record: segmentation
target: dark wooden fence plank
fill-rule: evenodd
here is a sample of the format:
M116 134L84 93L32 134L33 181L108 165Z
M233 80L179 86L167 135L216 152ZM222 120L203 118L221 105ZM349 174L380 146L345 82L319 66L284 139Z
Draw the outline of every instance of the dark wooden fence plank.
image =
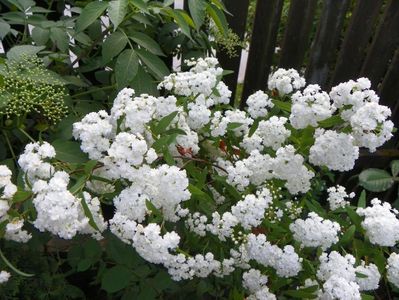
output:
M241 108L245 107L247 97L252 93L260 89L265 89L267 85L267 81L271 66L276 42L278 27L282 12L283 0L258 0L257 3L254 25L250 47L249 51L246 71L241 103L240 104Z
M373 88L376 88L381 81L388 67L388 63L399 44L399 0L391 0L385 9L383 20L378 29L376 36L373 41L361 71L361 75L369 78L373 84Z
M233 32L237 34L240 37L241 41L244 37L246 26L246 21L248 12L249 0L242 0L238 1L226 1L225 5L230 15L227 15L227 19L229 26ZM224 77L223 80L232 91L231 104L234 104L235 94L236 89L241 56L241 48L237 46L236 50L238 55L231 57L223 50L218 52L217 56L221 65L225 70L230 70L235 72Z
M313 22L315 9L317 4L317 0L292 0L290 6L288 17L288 21L283 42L280 63L280 67L300 69L308 46L309 46L309 37Z
M318 83L323 89L327 83L329 72L329 63L333 54L335 53L342 28L345 15L349 7L350 0L344 0L340 1L332 0L325 0L324 3L317 32L310 52L309 63L306 70L306 79L308 83Z
M357 2L355 9L345 36L344 42L337 61L335 71L331 83L334 85L358 77L361 68L361 64L365 54L365 50L369 41L370 36L377 17L379 13L383 0L361 0Z

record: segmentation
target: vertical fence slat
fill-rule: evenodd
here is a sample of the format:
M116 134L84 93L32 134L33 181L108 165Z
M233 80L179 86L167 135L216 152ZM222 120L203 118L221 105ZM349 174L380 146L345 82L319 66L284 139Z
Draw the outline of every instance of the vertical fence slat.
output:
M335 70L331 81L332 85L357 77L360 71L365 52L375 22L380 10L383 0L358 0L348 28L346 32L343 44L337 61Z
M326 85L329 73L329 64L332 54L336 51L338 42L341 32L345 15L349 7L350 0L344 0L340 1L332 0L325 0L324 2L320 20L317 32L311 48L309 62L306 72L306 79L308 83L318 83L323 89Z
M372 82L373 88L376 88L378 84L382 79L388 67L388 62L392 57L399 43L399 0L391 0L385 10L383 20L378 29L376 36L373 41L361 71L361 75L369 78Z
M246 26L246 21L248 12L249 0L241 0L239 1L226 1L225 5L227 10L232 15L226 15L229 26L233 32L237 34L242 41L244 37ZM222 67L226 70L230 70L234 72L234 73L224 76L223 81L225 82L232 92L231 100L231 104L234 104L235 94L239 70L240 65L241 53L241 48L237 46L237 56L230 57L225 51L220 51L217 56Z
M283 0L258 0L257 2L256 11L252 36L248 57L247 65L242 96L242 100L240 104L242 109L246 104L246 100L249 95L257 90L266 88L268 76L272 62L277 35L278 27L282 12Z
M315 9L317 4L317 0L292 0L290 6L288 16L288 21L283 42L280 63L280 67L287 68L293 68L300 69L308 46L309 38L310 33L314 17Z

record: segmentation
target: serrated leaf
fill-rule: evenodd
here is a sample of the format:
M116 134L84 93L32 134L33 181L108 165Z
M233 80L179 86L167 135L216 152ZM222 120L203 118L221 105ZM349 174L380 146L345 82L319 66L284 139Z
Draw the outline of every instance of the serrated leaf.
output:
M188 5L190 13L195 24L196 29L199 29L203 24L205 19L206 13L205 15L206 7L206 1L202 0L188 0Z
M146 4L143 0L130 0L132 4L138 8L139 8L140 12L149 13L147 6L147 2Z
M135 32L132 32L130 36L129 36L134 42L143 47L152 53L159 56L165 56L161 48L157 42L147 35L143 33L137 31L133 31Z
M109 1L108 10L109 18L114 26L114 30L116 30L119 25L123 20L126 15L128 6L128 0L114 0L110 2Z
M103 289L109 293L114 293L125 288L129 285L130 279L132 274L130 270L125 267L120 265L116 265L110 269L107 269L104 273L102 277L101 284L102 289Z
M157 135L165 131L170 124L177 115L178 113L178 111L176 111L162 118L158 123L153 130L153 133Z
M373 192L380 192L388 190L393 184L394 182L393 178L387 171L379 169L371 168L365 170L360 173L359 178L359 184L366 189Z
M155 78L159 80L163 80L165 76L169 75L169 69L161 59L153 54L143 49L137 49L136 51L140 59L148 68L155 77Z
M399 160L395 160L391 162L390 166L391 168L391 172L394 177L398 177L397 176L399 173Z
M228 24L225 16L223 12L216 6L212 4L208 4L207 7L207 9L208 13L215 23L221 33L226 36L228 31Z
M102 53L103 63L105 63L109 62L112 58L118 55L126 46L128 42L128 38L122 33L117 31L109 35L104 42L102 46Z
M126 49L118 56L115 67L115 76L117 85L119 89L124 87L134 78L137 73L139 64L137 55L133 49Z
M108 2L104 1L93 1L95 2L91 2L82 9L82 11L77 20L75 29L77 33L82 31L85 29L101 16L108 6Z
M135 91L138 95L145 93L155 96L159 96L159 92L157 88L157 83L155 79L148 73L144 70L143 66L139 65L138 71L135 77L129 83L129 84Z
M57 47L59 50L64 51L64 52L68 50L69 46L69 38L65 30L61 30L63 29L56 27L54 27L50 29L50 37L53 42Z
M186 13L184 11L176 9L167 9L166 12L173 18L180 28L182 33L191 39L191 36L189 24L187 22L183 14L184 13Z
M32 38L35 43L40 46L43 45L45 45L49 39L50 35L50 31L48 29L44 29L39 27L34 27L32 31Z

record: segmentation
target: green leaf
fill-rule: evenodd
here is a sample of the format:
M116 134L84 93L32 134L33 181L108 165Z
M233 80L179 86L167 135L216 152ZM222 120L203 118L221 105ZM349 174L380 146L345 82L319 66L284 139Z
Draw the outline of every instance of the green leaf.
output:
M393 178L387 171L379 169L371 168L365 170L360 173L359 178L359 184L366 189L373 192L380 192L388 190L393 184L394 182Z
M82 31L85 29L101 16L108 6L108 2L104 1L94 1L85 6L82 11L76 22L76 24L75 29L77 33Z
M8 23L1 21L0 24L0 39L3 40L6 35L10 32L11 28L11 27Z
M56 27L54 27L50 29L50 37L53 42L54 42L59 50L64 51L64 52L68 50L69 46L69 38L65 30L61 30L63 29Z
M139 8L140 12L149 13L147 6L147 2L146 4L143 0L130 0L131 3L138 8Z
M399 160L395 160L391 162L390 166L391 168L391 172L394 177L398 177L397 176L399 173Z
M348 205L345 209L349 217L355 226L356 226L357 230L362 231L361 222L362 220L360 216L349 206Z
M114 26L114 30L116 30L116 29L123 20L126 15L127 11L128 4L128 0L114 0L109 3L108 10L109 17L111 21Z
M359 198L357 207L364 208L366 207L366 192L364 189L361 193Z
M164 132L171 123L178 113L178 111L176 111L162 118L158 123L153 130L153 133L157 135L162 134L160 133Z
M13 266L11 262L6 258L0 248L0 256L6 265L12 270L19 275L25 277L30 277L35 276L35 274L31 274L21 271L14 266Z
M109 62L112 58L116 56L126 47L128 40L127 36L124 34L120 32L115 32L111 34L110 34L103 43L102 48L102 53L103 63L105 63Z
M87 161L88 159L87 155L81 151L79 143L71 141L59 140L55 140L52 144L56 151L56 159L66 162L73 163L82 163Z
M332 127L338 125L340 125L344 123L344 121L341 117L340 115L335 115L325 120L318 122L320 127L323 128L327 128Z
M212 4L208 4L207 9L208 13L215 23L219 30L223 35L227 35L228 29L228 24L225 16L222 10L221 10L216 6Z
M161 48L157 42L147 35L143 33L137 31L133 31L129 36L132 40L152 53L159 56L165 56Z
M127 287L129 285L130 279L132 274L130 270L125 267L120 265L116 265L110 269L107 269L104 273L102 277L101 284L102 289L103 289L109 293L113 293L123 289Z
M155 78L159 80L163 80L165 76L169 75L169 69L161 59L153 54L143 49L137 49L136 51L138 55L141 60L148 68L155 77Z
M7 58L10 60L15 60L17 61L21 59L21 56L25 55L29 56L31 55L35 55L42 50L46 48L43 46L23 45L19 45L21 46L15 46L10 49L7 53Z
M278 100L272 99L273 104L280 109L287 112L291 112L291 103L287 102L285 102Z
M190 191L191 195L196 197L200 199L207 200L205 201L213 202L212 198L206 193L201 190L194 185L190 184L189 183L188 190Z
M150 212L151 210L150 218L151 216L151 222L156 223L158 223L162 221L163 217L161 211L156 207L154 205L151 201L147 200L146 201L146 207Z
M206 1L204 0L188 0L188 4L189 10L195 24L196 28L197 29L199 29L203 24L205 19L206 13L205 15L206 7Z
M352 241L354 235L356 230L356 226L355 225L351 225L345 232L341 238L340 237L339 243L343 245L345 245L350 242Z
M181 29L181 32L189 38L191 39L191 36L189 24L187 22L183 14L185 14L185 12L181 10L176 9L172 9L168 8L169 9L165 9L168 14L172 17Z
M361 299L364 300L375 300L375 297L371 295L365 294L362 293L361 295Z
M359 272L355 272L357 278L368 278L368 276L364 274Z
M32 31L32 38L35 43L40 46L43 45L45 45L49 39L50 35L50 31L47 29L43 29L39 27L34 27Z
M306 289L298 289L296 290L288 290L283 293L286 295L294 298L305 299L312 299L316 298L316 295L313 293L316 291L310 291ZM316 285L316 289L318 288Z
M31 197L33 195L32 192L28 191L18 190L14 195L12 199L13 204L14 203L17 203L25 201Z
M100 231L94 220L93 216L84 198L85 197L81 197L81 202L85 216L89 219L89 225L93 228L98 231ZM85 181L86 183L86 180Z
M134 77L137 73L138 69L138 58L134 50L130 49L126 49L121 53L117 59L115 67L115 76L117 85L119 89L125 87Z

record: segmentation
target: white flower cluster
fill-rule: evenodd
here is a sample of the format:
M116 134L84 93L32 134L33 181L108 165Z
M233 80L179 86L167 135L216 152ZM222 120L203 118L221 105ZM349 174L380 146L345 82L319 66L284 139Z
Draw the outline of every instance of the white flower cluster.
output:
M319 257L320 265L317 273L317 277L319 280L324 281L323 288L323 294L322 299L361 299L360 295L360 291L374 290L378 288L381 276L376 265L372 264L366 265L364 261L361 261L361 265L355 267L354 265L356 260L352 255L348 254L344 256L335 251L333 251L328 254L324 253Z
M266 116L268 112L267 108L272 108L274 105L268 95L262 91L258 91L253 94L249 96L246 102L248 106L248 112L253 119L255 119L259 117L264 117Z
M243 273L243 287L247 289L251 294L247 299L252 299L256 300L257 299L262 300L260 299L272 300L276 299L275 295L270 292L266 284L268 280L267 276L261 274L260 270L251 269Z
M308 247L321 247L324 251L339 240L338 235L340 231L340 225L336 222L325 219L322 218L315 213L314 212L310 212L307 219L303 220L302 219L298 219L293 223L290 224L290 229L293 234L294 239L300 242L301 246Z
M329 204L331 210L335 210L339 208L343 208L351 203L347 200L347 198L351 199L355 197L355 193L353 193L347 194L345 187L338 185L334 187L331 187L327 189L328 195L327 202L328 200Z
M8 272L3 270L0 273L0 284L2 284L8 281L11 276L12 275Z
M304 78L300 76L298 72L294 69L288 69L288 70L280 68L272 74L270 76L268 80L268 86L269 90L277 90L280 95L284 95L289 94L305 86L306 82Z
M331 104L329 95L325 92L321 91L320 86L314 84L312 85L308 85L302 92L298 91L292 95L292 105L291 109L290 122L293 127L297 129L302 129L308 126L318 127L318 122L326 119L332 116L335 110L335 109Z
M365 217L361 224L366 231L366 233L371 243L382 246L388 246L393 247L399 240L399 220L397 216L398 211L396 209L392 209L391 205L387 202L382 203L379 199L375 198L371 200L372 206L357 209L357 214Z
M310 149L309 161L316 166L325 166L331 170L346 171L353 169L356 160L359 156L359 148L354 145L354 139L352 135L344 133L340 133L330 130L317 129L315 135L315 143Z
M393 252L393 254L392 252L387 260L387 267L386 265L387 273L387 279L393 284L397 287L399 288L399 256L397 253Z
M245 250L247 253L248 259L252 259L261 264L267 267L271 267L275 269L278 276L286 278L296 276L302 269L302 260L295 251L292 245L287 245L282 249L276 245L272 245L271 243L267 241L266 236L263 234L255 235L251 233L247 237L246 249Z

